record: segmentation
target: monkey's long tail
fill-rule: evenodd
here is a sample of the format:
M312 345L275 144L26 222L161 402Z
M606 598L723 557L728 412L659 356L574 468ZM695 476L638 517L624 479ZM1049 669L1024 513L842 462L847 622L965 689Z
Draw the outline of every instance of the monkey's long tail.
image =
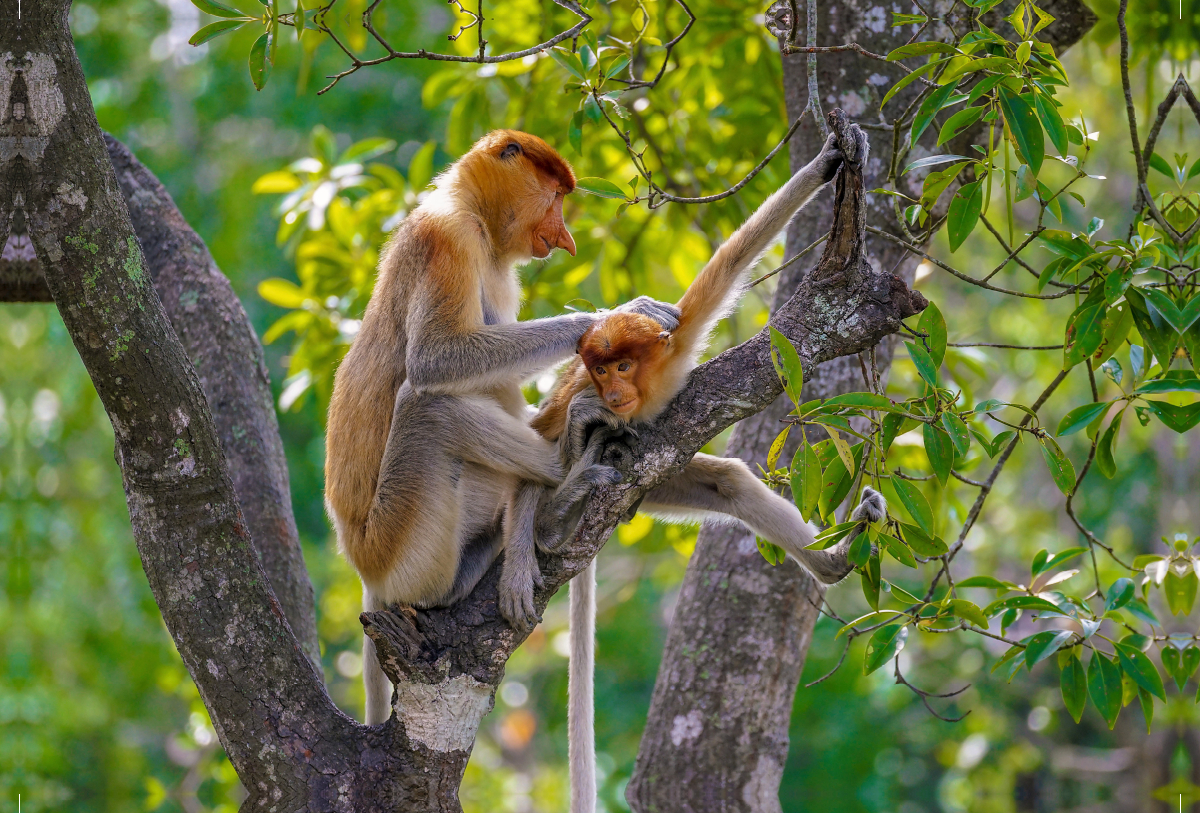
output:
M568 699L569 770L571 790L571 813L595 813L597 799L594 732L594 663L596 606L595 595L595 560L573 578L569 587L570 613L570 649Z

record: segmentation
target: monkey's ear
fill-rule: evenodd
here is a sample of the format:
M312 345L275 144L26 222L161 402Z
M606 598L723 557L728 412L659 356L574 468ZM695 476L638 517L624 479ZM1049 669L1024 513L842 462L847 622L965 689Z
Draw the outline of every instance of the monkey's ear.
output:
M521 154L522 150L519 144L515 142L509 142L500 153L499 156L502 159L507 159L517 155Z

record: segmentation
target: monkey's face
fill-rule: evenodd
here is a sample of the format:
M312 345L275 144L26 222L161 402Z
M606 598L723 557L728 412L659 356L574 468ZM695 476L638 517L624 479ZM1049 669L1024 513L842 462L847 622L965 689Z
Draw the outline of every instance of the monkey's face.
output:
M632 359L621 359L609 363L593 366L589 371L594 384L604 401L607 408L619 417L628 418L637 413L642 404L642 394L638 385L638 377L639 363Z
M533 227L531 234L531 255L537 259L548 257L554 248L563 248L574 257L576 253L576 247L572 236L565 225L563 217L563 206L564 194L554 181L552 189L548 183L546 192L553 195L550 203L542 216Z
M492 221L489 226L503 247L502 252L524 257L545 258L556 248L563 248L574 256L577 248L563 218L563 198L574 189L575 181L569 165L545 142L526 133L504 130L489 134L476 147L475 165Z

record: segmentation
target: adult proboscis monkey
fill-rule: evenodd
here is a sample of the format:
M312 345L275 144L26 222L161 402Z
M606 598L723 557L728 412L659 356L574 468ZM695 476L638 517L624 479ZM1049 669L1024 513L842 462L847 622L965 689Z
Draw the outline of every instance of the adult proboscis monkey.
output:
M561 248L574 255L576 246L563 220L563 200L576 186L571 166L540 138L505 129L488 134L436 179L436 189L397 228L381 258L378 277L358 334L335 376L326 440L326 504L341 550L362 578L366 611L397 603L417 607L448 606L468 594L502 550L501 519L520 481L555 486L564 473L553 445L528 426L520 382L568 357L585 331L603 316L581 313L517 322L521 290L514 266ZM367 724L383 723L389 712L389 683L380 669L373 642L363 639ZM624 309L648 316L667 329L676 327L675 307L641 297Z

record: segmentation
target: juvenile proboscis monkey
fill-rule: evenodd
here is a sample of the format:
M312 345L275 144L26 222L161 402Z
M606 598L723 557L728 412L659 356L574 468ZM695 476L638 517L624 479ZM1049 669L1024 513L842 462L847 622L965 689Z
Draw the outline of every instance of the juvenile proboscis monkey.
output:
M530 429L519 383L570 356L583 333L603 316L581 313L517 322L521 288L513 266L561 248L574 255L576 246L563 221L563 200L576 186L571 166L539 138L513 130L487 134L436 180L436 190L404 220L387 245L359 333L336 374L327 429L326 504L341 550L363 579L365 610L377 610L394 603L418 607L448 606L468 594L502 550L501 518L522 481L553 487L564 472L553 444ZM382 723L389 715L390 688L370 639L363 639L367 724ZM667 328L676 327L675 307L641 297L624 309L646 315ZM594 466L582 475L585 480L605 470Z
M565 371L531 425L546 439L557 441L564 466L576 465L555 492L535 482L523 484L507 527L506 557L514 561L501 582L501 610L515 627L526 627L536 621L531 586L539 577L534 549L555 550L577 516L579 502L596 480L580 476L596 463L599 446L585 443L589 429L599 423L605 430L654 420L681 390L705 347L714 324L734 307L744 288L744 275L793 216L826 183L833 179L843 159L830 137L821 153L778 190L720 247L679 301L679 325L673 332L638 314L613 313L588 329L579 340L578 356ZM853 569L846 557L849 540L828 551L806 550L815 540L815 529L805 521L793 503L768 489L741 460L697 454L681 473L647 493L639 508L663 519L688 522L717 518L740 520L759 535L778 545L826 585L839 581ZM571 582L571 648L568 719L573 813L590 813L596 808L591 665L594 657L593 564ZM882 495L867 487L851 518L869 523L881 520L887 512Z

